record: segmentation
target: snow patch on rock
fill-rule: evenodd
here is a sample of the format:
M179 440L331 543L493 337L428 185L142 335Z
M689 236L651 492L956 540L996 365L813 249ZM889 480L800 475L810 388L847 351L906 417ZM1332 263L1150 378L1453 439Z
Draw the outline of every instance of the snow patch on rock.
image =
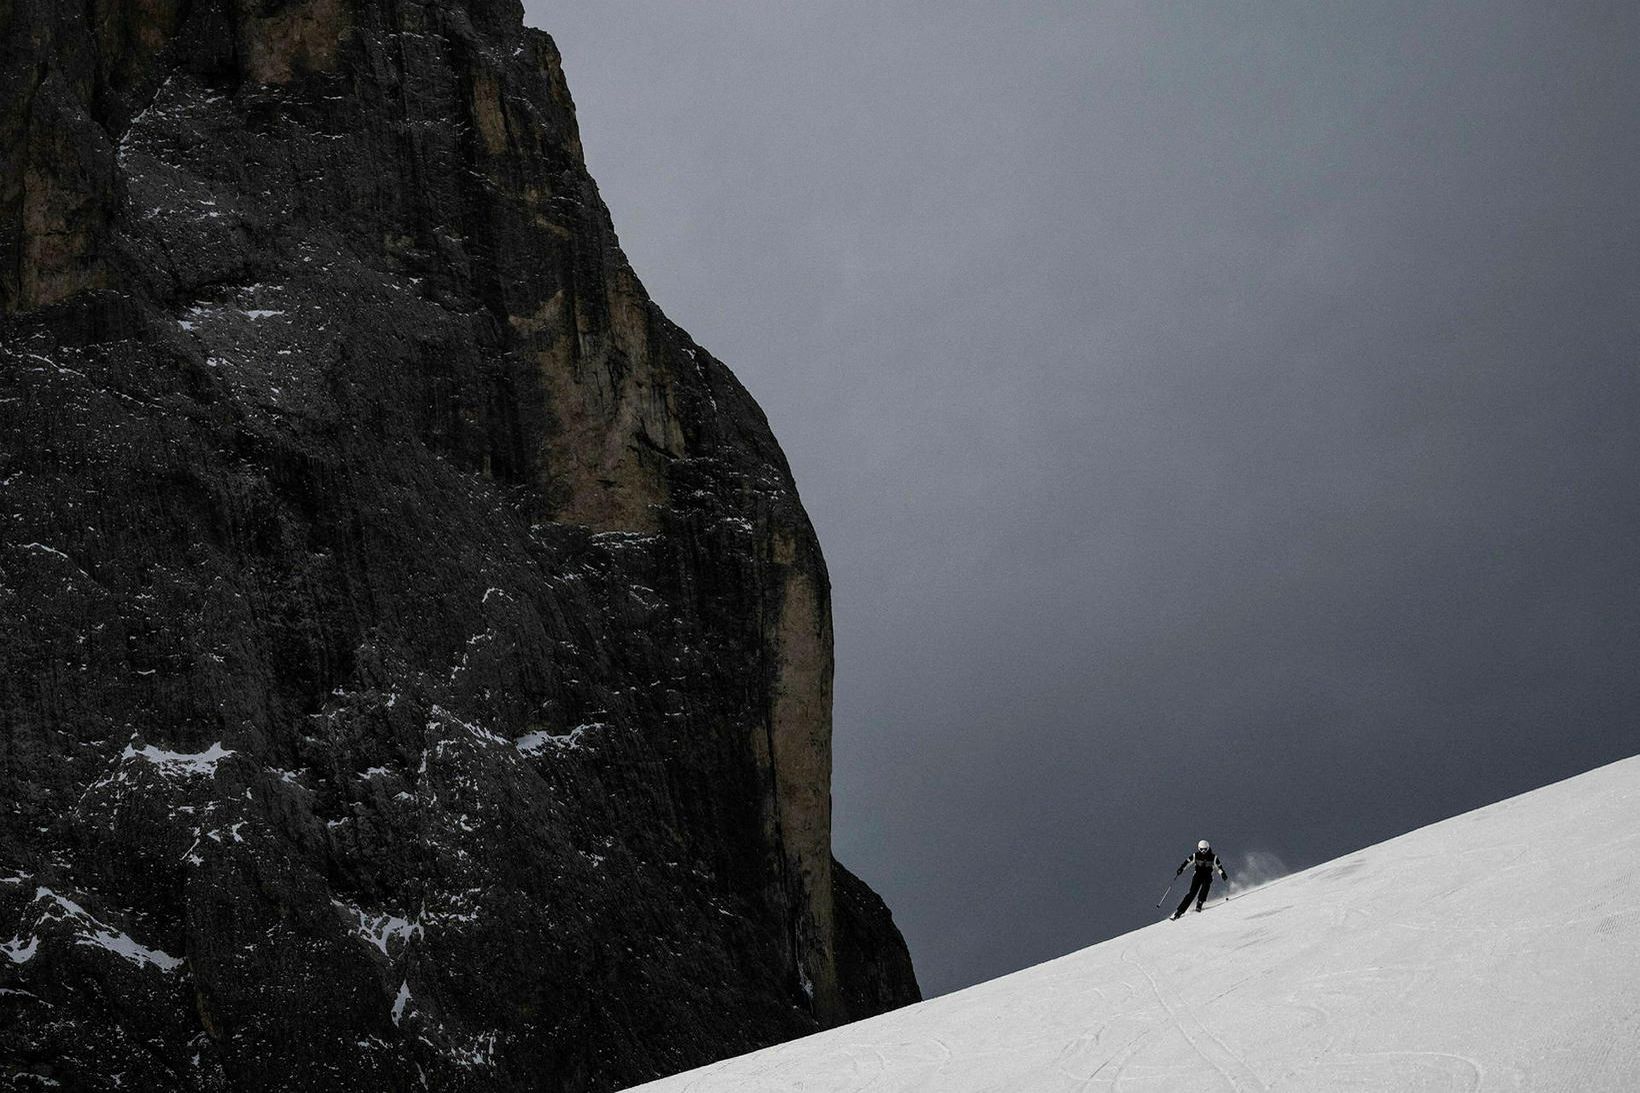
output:
M407 1006L413 1000L406 980L401 984L391 1011L391 1015L395 1026L399 1025Z
M26 943L20 938L14 938L10 941L0 945L0 951L14 964L24 963L33 958L39 947L39 939L31 935Z
M393 956L392 948L400 947L413 936L424 935L424 930L420 918L413 920L388 913L372 913L352 904L333 899L333 905L349 918L359 936L381 951L384 956Z
M549 749L575 750L584 747L583 738L589 732L607 727L603 722L578 725L566 734L555 734L540 730L533 731L518 738L513 743L518 752L527 757L534 757Z
M33 902L47 904L37 923L60 921L71 923L76 933L75 944L100 948L113 953L139 966L150 965L167 972L174 971L183 964L183 960L157 949L142 945L123 932L106 925L74 901L48 888L38 887ZM16 956L12 956L13 962L22 962ZM34 955L31 947L28 956Z
M127 745L122 754L122 759L140 758L161 769L163 773L186 775L213 775L220 760L236 753L223 747L218 741L205 751L198 753L180 753L167 751L148 745L140 749Z

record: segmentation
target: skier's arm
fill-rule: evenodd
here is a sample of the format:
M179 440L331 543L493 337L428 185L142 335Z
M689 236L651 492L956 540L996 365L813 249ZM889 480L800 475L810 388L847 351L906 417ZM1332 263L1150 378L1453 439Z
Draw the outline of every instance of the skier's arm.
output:
M1186 858L1181 864L1176 871L1176 877L1181 876L1185 868L1191 864L1192 860L1191 858Z
M1214 864L1223 880L1228 883L1228 877L1227 873L1224 869L1221 862L1215 854Z

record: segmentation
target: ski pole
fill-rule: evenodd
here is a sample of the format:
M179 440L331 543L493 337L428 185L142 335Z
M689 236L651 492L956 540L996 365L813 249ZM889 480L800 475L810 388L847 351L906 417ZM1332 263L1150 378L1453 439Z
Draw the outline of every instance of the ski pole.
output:
M1169 883L1163 895L1157 902L1156 907L1160 908L1166 900L1171 891L1172 888L1177 881L1177 876L1174 881Z

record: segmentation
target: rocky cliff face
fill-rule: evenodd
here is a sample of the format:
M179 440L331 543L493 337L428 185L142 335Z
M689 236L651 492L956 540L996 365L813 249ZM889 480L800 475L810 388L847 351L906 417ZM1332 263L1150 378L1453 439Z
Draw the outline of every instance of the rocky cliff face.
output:
M656 309L624 259L584 163L556 50L504 0L0 0L0 1082L84 1089L610 1089L916 999L910 960L882 902L831 859L829 802L831 641L826 568L763 414L729 372Z

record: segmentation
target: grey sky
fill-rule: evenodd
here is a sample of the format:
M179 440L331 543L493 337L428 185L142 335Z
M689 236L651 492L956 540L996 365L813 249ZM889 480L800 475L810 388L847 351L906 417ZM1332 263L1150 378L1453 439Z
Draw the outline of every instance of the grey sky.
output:
M630 258L659 304L737 372L765 408L790 459L832 569L838 656L835 795L837 852L894 907L930 994L992 976L1146 923L1175 863L1204 835L1229 856L1259 850L1297 867L1640 750L1640 91L1640 9L1631 3L786 3L719 0L530 1L529 21L556 36L578 105L585 147Z

